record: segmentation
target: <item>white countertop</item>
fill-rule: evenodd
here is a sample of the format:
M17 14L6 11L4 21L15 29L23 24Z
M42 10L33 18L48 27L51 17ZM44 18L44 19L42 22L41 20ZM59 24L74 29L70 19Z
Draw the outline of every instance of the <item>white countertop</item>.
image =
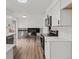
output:
M56 37L45 36L45 41L71 41L71 39L68 39Z
M12 49L13 49L14 46L15 48L15 44L6 44L6 53Z
M52 36L48 36L45 34L43 34L45 38L45 41L72 41L72 38L64 38L57 36L59 37Z
M14 35L16 33L7 33L6 36Z

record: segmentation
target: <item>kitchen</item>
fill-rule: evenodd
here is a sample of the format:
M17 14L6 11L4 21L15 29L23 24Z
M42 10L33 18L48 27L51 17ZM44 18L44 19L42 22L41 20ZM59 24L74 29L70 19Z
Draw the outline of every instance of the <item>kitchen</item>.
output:
M9 59L24 59L23 57L27 58L28 59L34 58L35 59L59 59L57 58L62 59L72 59L72 1L70 0L62 1L64 0L43 0L45 1L39 0L41 1L33 0L35 1L28 0L27 1L27 2L28 3L22 2L27 0L21 0L16 1L18 0L7 0L6 3L7 1L7 5L6 12L7 10L6 16L7 14L6 21L6 56L7 54L6 58ZM33 47L34 48L34 51L36 49L37 53L36 57L34 57L34 55L32 53L36 52L29 49L28 50L29 52L24 54L25 51L27 51L25 47L29 47L28 46L31 48ZM17 48L17 46L19 47L23 47L21 48L20 52L19 52L17 52L19 48ZM21 52L22 57L20 57L19 53ZM30 51L32 51L31 56L30 53L29 55ZM26 54L30 56L28 57L24 56L27 55ZM16 57L18 56L21 58ZM34 45L32 46L32 43ZM17 2L19 1L20 1L21 2ZM34 47L38 47L36 48L35 48ZM39 48L38 46L39 44ZM38 52L39 51L41 52Z

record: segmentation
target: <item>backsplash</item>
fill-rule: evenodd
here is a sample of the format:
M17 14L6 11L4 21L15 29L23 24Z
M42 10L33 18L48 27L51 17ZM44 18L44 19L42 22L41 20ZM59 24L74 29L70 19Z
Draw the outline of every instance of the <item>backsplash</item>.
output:
M59 31L58 35L59 33L59 37L65 39L63 38L67 39L70 39L71 41L72 37L72 27L51 27L51 30L58 30Z

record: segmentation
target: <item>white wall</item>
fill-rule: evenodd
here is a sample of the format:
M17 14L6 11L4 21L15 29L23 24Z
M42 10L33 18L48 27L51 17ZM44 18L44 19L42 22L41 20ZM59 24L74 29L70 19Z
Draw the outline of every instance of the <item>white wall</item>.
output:
M43 28L43 18L41 14L38 14L34 15L28 16L25 18L19 18L18 23L18 28L34 28L32 27L37 28Z

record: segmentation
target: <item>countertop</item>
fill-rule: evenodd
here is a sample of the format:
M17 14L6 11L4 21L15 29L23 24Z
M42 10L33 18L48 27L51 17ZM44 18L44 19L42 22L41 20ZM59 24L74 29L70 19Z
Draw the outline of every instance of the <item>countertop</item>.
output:
M67 38L63 38L58 36L59 37L52 36L48 36L45 34L43 34L45 38L45 41L72 41L72 38L68 38L67 40Z
M7 33L6 36L14 35L16 33Z
M15 47L15 44L6 44L6 53L10 51L10 50L14 48L12 47Z

